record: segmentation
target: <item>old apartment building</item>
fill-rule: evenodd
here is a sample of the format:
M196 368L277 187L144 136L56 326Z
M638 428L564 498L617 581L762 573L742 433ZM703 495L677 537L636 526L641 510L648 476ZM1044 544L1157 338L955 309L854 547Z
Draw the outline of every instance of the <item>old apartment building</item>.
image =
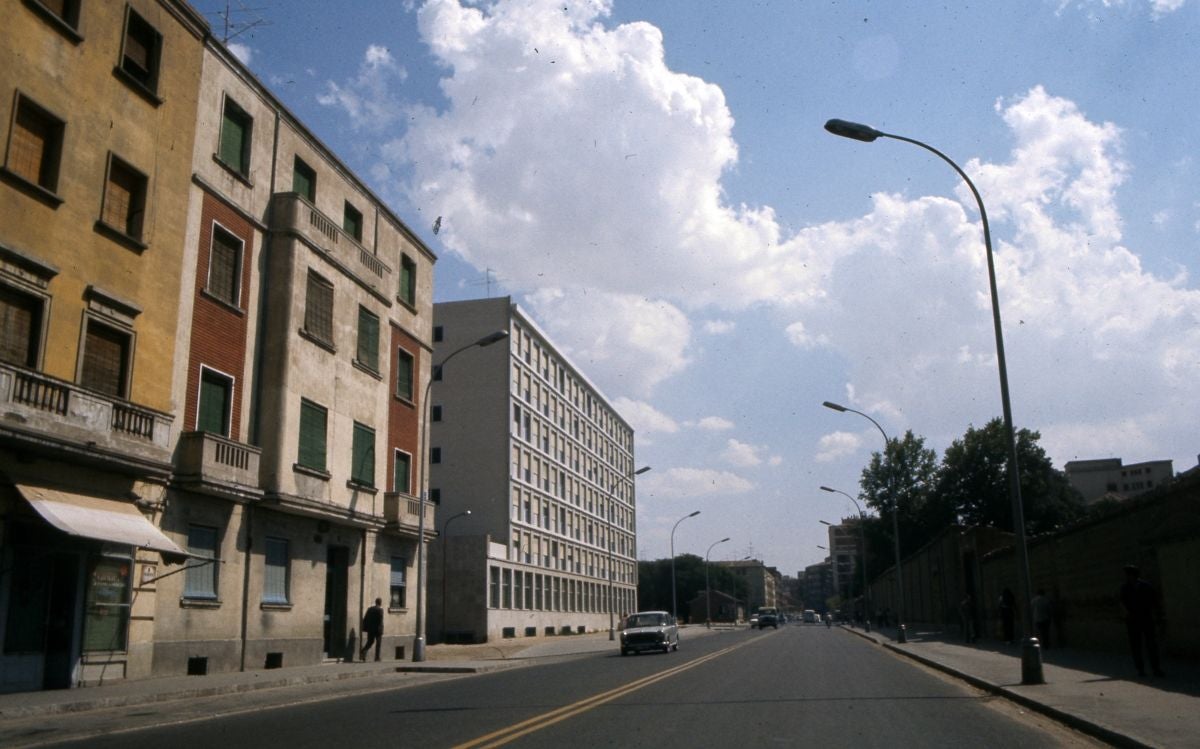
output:
M0 310L4 319L0 375L0 554L0 634L4 691L85 685L114 679L314 663L353 651L361 614L378 596L387 602L385 656L403 658L416 633L411 591L417 545L419 393L428 380L432 335L432 252L222 45L189 5L161 0L109 4L28 0L15 4L0 53L7 130L0 213ZM435 524L431 506L424 507L429 538Z
M506 342L464 352L442 371L431 389L430 492L448 526L429 550L430 641L475 641L607 629L611 619L636 608L636 543L633 430L585 375L571 363L524 310L507 298L442 303L435 305L435 356L437 361L495 331L508 331Z

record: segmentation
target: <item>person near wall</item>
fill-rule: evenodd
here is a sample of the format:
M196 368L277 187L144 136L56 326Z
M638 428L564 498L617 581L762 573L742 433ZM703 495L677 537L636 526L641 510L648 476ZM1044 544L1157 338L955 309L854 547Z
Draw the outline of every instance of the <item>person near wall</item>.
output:
M374 605L369 608L363 617L362 628L363 632L367 637L366 643L360 651L360 659L365 662L367 653L374 645L374 660L378 662L381 658L381 649L384 620L384 614L381 598L376 598Z
M1139 675L1145 677L1145 661L1144 654L1149 657L1152 673L1156 676L1164 676L1160 665L1156 634L1157 620L1161 617L1157 593L1152 584L1141 578L1139 567L1128 565L1124 568L1126 579L1120 590L1119 597L1125 614L1127 631L1134 663Z
M1050 634L1052 618L1052 602L1043 588L1039 588L1031 602L1034 625L1042 650L1050 649Z
M1011 588L1005 587L1001 593L998 606L1001 619L1003 634L1003 638L1007 644L1012 644L1015 640L1015 625L1016 607L1015 596Z

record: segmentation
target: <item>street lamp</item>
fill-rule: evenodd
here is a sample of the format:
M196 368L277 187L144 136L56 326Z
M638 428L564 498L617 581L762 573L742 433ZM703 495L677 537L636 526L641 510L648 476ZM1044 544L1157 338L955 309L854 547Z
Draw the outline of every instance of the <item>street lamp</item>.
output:
M610 514L610 532L608 540L609 558L608 572L609 584L609 641L615 641L614 624L614 610L616 603L614 595L614 582L613 578L614 572L614 548L613 539L611 533L613 519ZM651 470L651 466L645 466L634 471L633 476L641 475ZM609 493L615 502L615 482L610 487Z
M507 330L500 330L487 335L450 353L441 363L431 368L430 376L425 388L421 405L423 413L423 418L420 435L422 469L420 502L418 523L416 623L412 662L421 662L425 660L425 614L423 606L424 578L425 511L428 495L429 473L429 445L430 393L435 376L451 359L463 352L475 347L485 347L508 338L509 334Z
M894 481L889 474L889 489L892 496L892 514L895 563L898 594L897 629L896 639L898 643L906 643L906 628L904 623L905 603L900 546L898 517L899 511L899 494L895 488ZM886 450L891 441L886 433L877 421L865 413L828 401L824 401L823 406L839 412L849 412L857 414L867 419L877 428L884 439L885 445L883 455L886 459Z
M711 629L711 589L709 581L709 556L713 547L721 543L727 542L731 539L727 537L711 544L706 552L705 563L706 599L706 627Z
M441 597L442 601L441 612L442 643L446 642L447 629L446 624L447 594L447 537L448 529L452 521L458 518L472 515L469 509L452 516L445 521L441 535L442 539L442 546Z
M870 621L872 610L870 592L867 581L867 546L865 536L866 515L855 498L848 493L825 486L819 486L822 491L841 494L851 500L859 514L859 524L862 549L862 558L860 564L862 572L863 584L865 630L870 633Z
M672 616L677 623L677 610L675 564L674 537L676 529L680 523L689 518L694 517L700 514L699 509L679 519L674 525L672 529L670 538L671 558L672 608Z
M976 201L980 214L986 255L1005 434L1009 461L1008 480L1016 545L1018 571L1024 602L1023 622L1025 634L1022 644L1022 684L1044 684L1040 643L1033 634L1031 581L1024 523L1024 514L1019 479L1017 446L1012 416L998 294L989 224L982 199L975 185L966 174L954 161L932 146L911 138L882 132L862 124L832 118L826 122L825 129L833 134L865 142L871 142L881 137L907 142L929 151L951 166L967 185Z

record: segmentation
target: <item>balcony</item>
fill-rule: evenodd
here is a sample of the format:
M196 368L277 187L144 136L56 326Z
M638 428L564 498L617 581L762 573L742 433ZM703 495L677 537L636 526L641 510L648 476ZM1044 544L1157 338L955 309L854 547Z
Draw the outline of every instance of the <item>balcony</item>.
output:
M272 196L270 215L270 231L295 235L307 244L319 250L360 283L389 302L397 287L392 278L392 269L348 234L335 222L297 193L277 193Z
M404 535L416 536L418 532L420 516L419 516L421 500L405 493L389 492L384 494L384 515L390 529L397 530ZM429 502L425 502L425 510L424 528L426 540L431 540L435 533L435 506Z
M71 454L73 458L100 465L110 465L114 462L157 473L167 471L170 465L169 442L173 416L81 387L35 371L0 363L0 423L5 431L34 448L43 448L51 452Z
M193 491L237 501L253 501L261 498L263 494L259 484L260 449L214 434L203 432L189 432L181 435L176 455L175 472L175 481Z

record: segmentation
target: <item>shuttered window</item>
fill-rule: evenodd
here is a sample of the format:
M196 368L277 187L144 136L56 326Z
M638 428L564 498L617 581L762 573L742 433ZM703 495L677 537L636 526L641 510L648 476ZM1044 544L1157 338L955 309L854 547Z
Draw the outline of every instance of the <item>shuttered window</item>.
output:
M276 604L287 604L289 600L289 552L288 541L284 539L267 537L265 545L264 556L264 572L263 603Z
M409 401L414 401L414 360L412 355L402 349L397 349L396 383L396 396Z
M127 12L126 25L121 65L121 70L143 86L153 92L157 87L162 38L156 29L130 7Z
M326 445L327 413L326 409L314 403L301 399L298 459L299 465L316 470L326 471Z
M250 147L253 121L249 114L230 98L226 97L224 102L218 154L219 160L233 170L244 177L249 175L251 151Z
M109 166L102 211L102 221L109 227L129 237L141 240L145 205L146 177L118 158L110 155Z
M34 297L23 293L4 285L0 285L0 361L21 366L33 368L37 366L40 341L42 310L42 302Z
M378 356L379 318L365 308L360 306L358 320L357 361L372 371L378 371L379 367Z
M416 264L409 256L403 255L401 261L399 294L401 301L411 306L415 306L416 268Z
M240 291L241 261L243 242L236 236L213 223L207 292L218 299L234 306L238 306Z
M202 367L197 416L197 430L227 437L230 436L230 424L233 383L228 377Z
M373 429L362 424L355 422L353 432L351 479L356 483L370 487L374 487L375 447L375 433Z
M328 345L332 345L332 323L333 285L316 274L310 271L307 280L305 319L305 332Z
M316 172L298 157L294 157L294 162L292 191L301 195L307 199L310 203L315 201L316 177Z
M128 334L105 325L89 320L87 324L84 353L80 375L80 385L116 397L125 397L127 388L130 339Z
M190 559L186 568L184 598L212 599L217 599L217 572L218 562L202 563L203 559L218 560L218 533L216 528L204 526L190 525L188 531L188 552L199 559Z
M361 212L352 206L349 202L345 202L344 207L343 227L344 231L356 240L361 242L363 225L363 218Z
M18 97L6 162L7 169L27 181L52 192L57 190L58 174L64 123L22 96Z
M411 494L411 457L407 452L396 451L394 455L393 491L409 494Z

